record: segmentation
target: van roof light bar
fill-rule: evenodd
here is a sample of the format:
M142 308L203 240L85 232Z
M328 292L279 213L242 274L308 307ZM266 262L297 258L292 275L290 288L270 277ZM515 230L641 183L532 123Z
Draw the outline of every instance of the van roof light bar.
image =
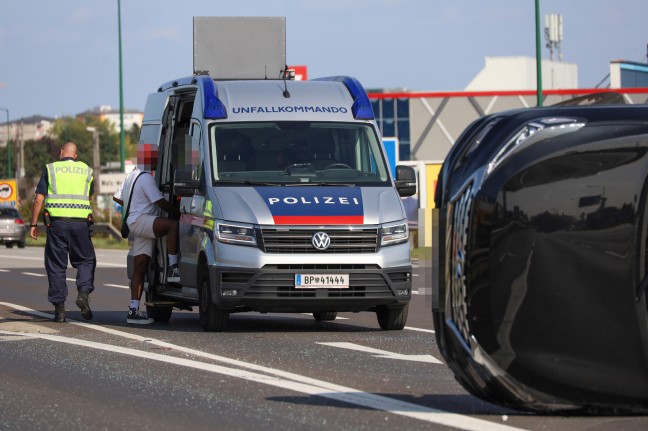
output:
M349 76L333 76L331 77L326 77L314 79L316 81L327 81L342 82L346 87L353 99L352 112L355 119L366 120L372 120L375 118L371 103L365 90L358 80Z
M224 105L218 96L218 91L214 84L213 79L209 76L198 76L197 79L202 85L203 95L204 118L211 119L227 119L227 111Z

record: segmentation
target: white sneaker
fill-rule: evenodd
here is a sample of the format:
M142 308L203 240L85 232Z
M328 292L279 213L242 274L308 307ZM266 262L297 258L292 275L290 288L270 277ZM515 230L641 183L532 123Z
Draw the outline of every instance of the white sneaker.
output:
M134 308L129 308L129 309L126 321L129 324L135 324L144 325L153 323L154 319L142 316L138 310Z

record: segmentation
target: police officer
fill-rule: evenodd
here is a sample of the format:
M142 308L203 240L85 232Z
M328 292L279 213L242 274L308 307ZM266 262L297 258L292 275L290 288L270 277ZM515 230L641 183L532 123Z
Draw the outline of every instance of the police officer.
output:
M77 270L76 282L78 293L76 304L81 311L82 317L87 320L92 319L92 312L89 306L89 295L94 289L94 276L96 264L95 250L90 237L90 224L92 217L90 198L94 191L93 170L83 162L77 161L77 146L72 142L66 142L60 152L60 160L47 165L36 188L33 205L30 235L35 240L38 236L37 219L44 202L47 233L45 249L45 266L48 277L48 299L55 307L54 322L65 322L65 302L68 292L66 281L66 271L69 259L71 266Z

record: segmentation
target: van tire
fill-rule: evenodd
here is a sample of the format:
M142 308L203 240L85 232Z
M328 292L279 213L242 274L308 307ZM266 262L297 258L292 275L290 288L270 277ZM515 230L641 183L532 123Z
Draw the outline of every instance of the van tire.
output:
M170 319L172 315L173 308L165 306L164 307L160 306L150 306L146 305L147 312L147 316L154 319L155 322L162 323L167 323Z
M314 319L319 322L326 321L331 321L335 320L337 316L337 312L314 312L313 315Z
M201 325L205 331L212 332L222 332L227 326L229 318L229 311L220 309L212 302L211 284L208 270L205 264L199 266L199 317Z
M391 308L386 306L380 306L376 312L379 325L382 330L402 330L405 326L407 320L409 304L404 306L395 307Z

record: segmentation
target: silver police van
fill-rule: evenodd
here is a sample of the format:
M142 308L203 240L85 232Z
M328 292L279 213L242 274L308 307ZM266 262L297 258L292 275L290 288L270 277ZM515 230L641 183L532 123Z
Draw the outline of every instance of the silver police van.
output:
M415 194L416 178L413 168L398 165L391 174L369 98L360 83L352 77L338 76L303 81L291 80L291 72L284 67L277 78L246 79L222 79L213 71L195 71L194 75L165 83L148 98L139 142L159 144L159 159L155 177L162 192L180 209L180 285L165 282L167 256L163 239L159 241L145 288L147 313L157 321L169 321L173 308L188 309L198 305L201 326L208 331L224 331L231 313L250 311L290 313L311 313L317 321L333 320L339 312L375 311L380 328L398 331L405 326L411 294L410 238L405 211L400 197Z

